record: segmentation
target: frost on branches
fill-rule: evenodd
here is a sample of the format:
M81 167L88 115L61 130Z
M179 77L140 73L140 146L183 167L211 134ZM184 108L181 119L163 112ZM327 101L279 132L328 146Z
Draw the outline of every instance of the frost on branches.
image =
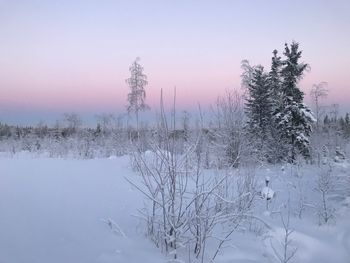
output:
M149 109L149 106L145 102L146 94L145 90L145 86L148 84L147 77L143 72L143 67L139 63L140 58L136 58L136 59L130 67L129 69L131 76L126 81L130 89L130 93L128 95L128 100L129 104L127 108L128 113L135 113L136 120L137 126L137 131L139 124L139 112Z
M251 81L244 80L248 85L248 94L246 105L247 123L248 131L255 145L255 151L269 161L276 161L286 159L290 162L294 162L299 153L306 158L310 157L309 139L312 129L312 123L316 121L310 109L303 103L304 93L299 89L298 84L299 80L303 77L304 71L308 68L308 64L299 62L302 53L299 49L298 43L293 42L291 45L285 44L284 60L277 56L277 51L274 49L271 70L268 74L264 72L263 67L259 66L252 67Z

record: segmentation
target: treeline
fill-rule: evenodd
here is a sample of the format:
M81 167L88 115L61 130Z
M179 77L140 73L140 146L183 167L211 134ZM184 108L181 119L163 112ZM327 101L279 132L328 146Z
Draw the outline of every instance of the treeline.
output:
M63 157L86 158L117 156L129 154L132 146L138 139L141 144L141 148L146 151L149 147L149 143L163 140L156 125L152 126L142 124L139 131L139 140L135 128L128 126L126 120L120 120L116 123L98 122L95 128L88 128L81 125L77 126L65 124L51 126L41 123L36 126L16 126L0 123L0 151L14 154L21 151L27 151L46 155L50 157ZM184 152L187 145L196 140L198 134L202 134L200 142L202 152L206 167L218 166L222 167L233 163L238 164L237 160L239 156L241 163L248 162L248 159L261 161L261 153L254 148L256 142L252 141L252 135L246 131L247 127L243 113L243 107L235 107L236 103L242 106L242 99L233 92L218 99L215 110L215 117L206 128L198 124L198 121L190 121L189 114L184 112L181 123L177 129L171 131L168 136L175 139L178 153ZM345 150L350 137L350 128L349 113L345 115L330 118L328 113L319 124L320 128L311 134L309 145L310 149L309 156L310 161L316 161L324 145L328 148L330 153L334 153L337 146Z
M103 129L99 123L96 128L83 127L81 121L77 122L68 122L51 126L41 123L36 126L29 126L25 127L17 126L12 126L0 123L0 151L14 154L21 151L27 151L45 155L52 157L95 158L96 157L108 157L114 155L122 155L127 153L128 131L122 127L117 126ZM73 114L76 118L76 120L80 120L77 114Z
M337 130L340 134L346 138L349 138L350 136L350 120L349 113L346 113L345 116L335 117L331 117L331 118L326 114L323 120L323 130L326 131L333 129Z

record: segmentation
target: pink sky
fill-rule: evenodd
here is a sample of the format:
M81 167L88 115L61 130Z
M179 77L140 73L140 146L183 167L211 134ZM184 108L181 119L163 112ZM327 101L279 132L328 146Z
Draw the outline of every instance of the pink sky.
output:
M81 112L124 111L128 89L124 79L129 77L128 67L138 55L150 82L146 88L148 104L157 108L161 88L167 98L172 96L173 88L177 87L178 108L196 108L198 102L205 107L210 105L228 88L240 88L240 61L247 58L251 64L263 64L268 70L273 48L282 52L285 42L298 41L303 52L303 60L311 65L311 70L300 84L307 96L313 83L328 82L330 92L325 104L339 103L343 111L350 111L350 75L348 71L350 59L350 5L348 1L177 1L140 1L0 1L0 120L9 120L8 113L14 111L20 114L10 116L14 121L26 118L25 114L33 111L41 119L40 112Z

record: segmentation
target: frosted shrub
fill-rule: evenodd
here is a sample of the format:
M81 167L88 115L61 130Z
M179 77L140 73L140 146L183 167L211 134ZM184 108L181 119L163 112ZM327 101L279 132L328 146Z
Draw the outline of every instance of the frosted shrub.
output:
M324 224L329 222L329 220L334 218L335 216L334 212L335 212L334 208L331 206L328 199L330 194L334 187L334 179L332 173L332 167L333 166L329 165L328 169L322 170L318 174L316 190L320 195L320 200L317 205L317 212L319 219L319 224Z

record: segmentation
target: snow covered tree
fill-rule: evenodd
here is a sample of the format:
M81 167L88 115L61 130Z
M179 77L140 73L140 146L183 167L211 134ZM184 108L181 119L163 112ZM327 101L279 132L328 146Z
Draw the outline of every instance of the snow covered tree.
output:
M269 88L271 91L271 99L273 100L274 106L274 111L280 104L281 106L281 83L282 83L280 74L282 65L281 57L277 56L278 52L279 51L275 50L273 52L273 56L271 62L271 69L268 75L268 78Z
M283 54L287 57L282 63L283 66L281 70L281 75L283 79L282 84L282 91L287 99L292 99L296 102L299 103L303 102L304 94L297 86L298 82L302 79L304 72L308 67L308 64L301 62L300 64L299 60L301 57L302 51L299 51L299 43L293 42L289 47L287 43L285 45L285 50Z
M139 124L139 112L149 109L149 106L145 102L146 94L145 90L145 86L148 84L147 77L143 72L143 67L139 63L140 58L136 58L132 64L129 69L131 76L126 81L130 89L130 93L128 95L128 100L129 104L127 108L128 113L135 113L136 118L137 130L138 132Z
M316 127L318 131L319 128L319 123L321 115L320 108L320 99L327 97L328 93L327 84L326 82L322 82L318 84L314 84L311 90L310 94L312 98L315 105L316 123Z
M248 118L247 125L247 130L252 138L251 142L254 142L256 145L255 150L262 151L266 153L265 147L268 142L271 123L272 111L272 100L270 86L269 88L268 75L264 71L263 66L256 66L252 74L252 79L249 84L248 89L249 96L246 100L245 108L245 112Z
M268 74L268 82L271 95L272 111L272 116L277 113L281 110L283 104L282 81L281 73L282 65L282 61L280 56L278 56L278 52L276 49L272 52L273 56L271 60L271 68ZM284 159L286 150L286 144L284 139L281 135L279 128L275 122L272 120L269 129L272 140L268 143L270 143L269 147L270 153L270 161L274 162L278 162Z
M291 45L285 44L285 49L284 54L286 59L282 61L281 77L282 77L281 89L282 97L282 103L273 116L281 136L285 139L289 146L288 155L288 161L293 162L296 158L297 153L301 153L305 157L309 157L309 137L313 127L311 125L315 120L311 111L307 106L303 104L304 93L299 89L297 84L303 76L305 70L307 69L308 65L299 61L301 57L302 51L299 51L299 44L294 41Z
M248 88L249 85L251 81L254 70L254 66L250 65L249 61L245 59L241 61L241 65L242 73L240 76L241 76L241 84L242 88Z
M345 118L345 129L344 133L346 138L350 137L350 120L349 113L346 113Z

